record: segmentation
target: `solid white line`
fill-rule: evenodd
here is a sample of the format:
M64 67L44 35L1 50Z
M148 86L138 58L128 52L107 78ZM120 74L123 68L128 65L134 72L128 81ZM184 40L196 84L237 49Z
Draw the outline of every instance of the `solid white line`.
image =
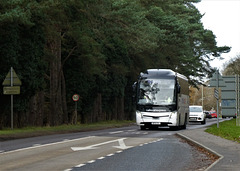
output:
M117 131L113 132L109 132L109 134L113 134L122 133L124 131Z
M36 148L49 146L53 145L60 144L68 142L79 141L77 140L82 140L95 137L96 136L90 136L81 138L75 139L73 139L71 140L58 142L46 144L37 146L28 147L15 150L5 152L1 153L0 152L0 156L2 154L9 154L10 153L22 151Z

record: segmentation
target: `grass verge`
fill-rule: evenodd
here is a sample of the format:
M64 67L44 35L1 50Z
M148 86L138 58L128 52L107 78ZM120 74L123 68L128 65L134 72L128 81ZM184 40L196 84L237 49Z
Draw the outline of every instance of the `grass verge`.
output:
M56 134L68 133L79 132L90 131L104 129L110 128L119 127L130 125L134 123L133 121L103 121L105 122L101 122L89 124L85 124L67 125L63 125L51 127L50 126L44 127L33 127L17 128L12 130L9 128L5 128L7 129L0 130L0 141L8 140L12 139L23 138L38 136Z
M240 126L236 126L236 119L232 119L227 121L221 122L219 123L219 127L218 129L216 124L213 125L209 128L205 130L205 131L214 135L219 136L226 139L238 142L239 144L240 142Z

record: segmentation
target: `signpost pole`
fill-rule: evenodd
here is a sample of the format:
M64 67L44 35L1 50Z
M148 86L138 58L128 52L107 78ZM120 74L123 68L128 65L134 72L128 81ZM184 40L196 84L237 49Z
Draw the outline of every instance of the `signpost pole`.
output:
M79 95L78 94L74 94L72 97L72 98L75 103L75 112L74 110L75 115L75 119L74 124L77 124L77 103L79 99Z
M238 105L237 101L238 102L237 98L238 100L238 95L237 91L238 91L237 87L238 83L237 85L238 79L236 73L235 75L235 91L236 97L235 95L236 107L235 105L236 111L235 115L236 117L236 126L238 124L237 120L238 114L238 110L237 103Z
M238 81L237 85L238 89L238 93L237 91L238 97L238 103L237 101L238 105L238 111L236 120L238 117L238 125L236 126L240 126L240 115L239 111L240 105L240 97L239 90L240 92L239 85L240 87L239 83L240 79L239 81L239 75L237 75Z
M75 101L75 112L76 120L75 124L77 124L77 103L79 102Z
M11 93L11 128L13 131L13 96ZM13 69L11 66L11 88L13 85Z
M236 75L235 76L236 85L235 83L236 88L235 86L236 94L236 126L240 126L240 122L239 109L240 106L239 101L240 96L239 95L239 75L238 74Z
M219 128L219 98L217 98L217 128ZM219 72L217 69L217 90L219 93L218 89L219 91Z
M20 79L18 77L16 73L13 68L12 66L10 69L10 70L7 75L2 84L3 86L3 94L7 95L11 95L11 129L13 129L13 119L14 121L13 116L13 95L16 94L20 94L20 85L22 84Z
M203 94L204 96L203 89L203 84L202 87L202 106L204 110L204 99Z

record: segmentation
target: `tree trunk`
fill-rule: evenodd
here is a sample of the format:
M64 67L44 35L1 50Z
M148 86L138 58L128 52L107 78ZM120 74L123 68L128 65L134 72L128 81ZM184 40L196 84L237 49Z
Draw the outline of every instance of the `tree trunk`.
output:
M66 87L64 74L62 69L61 73L62 79L62 100L63 114L63 123L66 124L68 123L68 114L67 107L66 92Z
M92 112L90 121L92 122L96 122L100 121L104 119L103 117L102 106L102 95L99 93L98 93L96 98L95 99Z
M117 105L118 109L117 107L118 111L117 109L118 113L117 111L118 116L117 119L119 120L123 120L124 118L124 98L123 97L119 97L118 100L118 107Z
M118 120L123 120L124 118L124 98L122 97L115 97L114 100L113 110L112 117L111 119Z
M50 101L51 115L51 124L52 126L62 124L63 117L62 100L62 93L61 84L62 86L61 77L61 40L60 33L59 31L59 36L56 37L55 40L54 40L49 43L51 52L52 54L52 58L50 61Z
M28 115L28 125L39 126L43 126L44 112L44 93L42 92L37 92L31 99L29 103L29 109L30 109L27 115Z

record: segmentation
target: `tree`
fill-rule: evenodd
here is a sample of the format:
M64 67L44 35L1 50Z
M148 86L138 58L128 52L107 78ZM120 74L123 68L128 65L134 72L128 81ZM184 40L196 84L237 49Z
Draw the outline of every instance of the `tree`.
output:
M46 64L42 58L45 40L43 34L43 30L34 24L35 15L31 10L31 6L35 4L35 2L19 1L8 1L0 1L0 41L1 45L0 49L1 65L1 80L3 80L11 67L13 67L17 73L22 82L21 90L21 94L14 97L14 119L15 119L14 123L19 127L29 125L42 125L43 115L44 114L43 109L44 104L43 100L44 76L46 68ZM10 103L9 96L1 96L1 118L9 118ZM1 120L3 126L7 126L10 120L11 119ZM2 95L2 88L1 93Z
M240 55L238 55L234 58L233 58L225 64L223 71L223 75L231 75L240 74Z
M204 29L200 20L202 16L193 4L200 0L171 0L167 1L157 0L100 0L96 1L92 0L37 0L33 1L21 0L0 1L0 41L3 46L0 47L0 55L3 61L0 65L1 72L0 77L3 80L10 67L14 67L23 83L22 94L17 97L17 110L21 125L57 125L71 122L71 118L74 108L74 104L71 98L73 94L77 93L81 96L78 105L79 121L83 123L109 119L120 119L133 118L134 104L132 104L132 85L140 72L150 68L167 68L172 69L187 76L192 84L197 84L205 76L213 71L208 62L222 53L228 52L230 48L216 46L215 36L212 31ZM7 110L5 106L9 105L5 96L0 96L2 103L8 105L0 106L1 122L5 124Z
M191 83L198 83L201 79L207 75L211 75L213 71L209 64L209 61L216 57L220 57L220 54L229 52L230 48L226 46L222 47L217 47L216 44L215 37L212 31L204 29L204 28L200 20L202 16L193 4L200 1L196 0L180 1L173 0L169 1L164 1L156 0L149 2L141 1L143 5L147 10L147 14L146 16L148 20L161 30L161 36L159 36L158 47L156 51L152 55L152 59L156 59L157 61L154 60L155 66L159 66L163 68L169 68L177 71L187 76L191 81Z
M190 96L190 100L189 104L192 105L203 105L203 109L209 111L212 109L216 109L216 98L214 96L214 88L207 87L202 85L200 85L196 87L191 86L189 96Z

